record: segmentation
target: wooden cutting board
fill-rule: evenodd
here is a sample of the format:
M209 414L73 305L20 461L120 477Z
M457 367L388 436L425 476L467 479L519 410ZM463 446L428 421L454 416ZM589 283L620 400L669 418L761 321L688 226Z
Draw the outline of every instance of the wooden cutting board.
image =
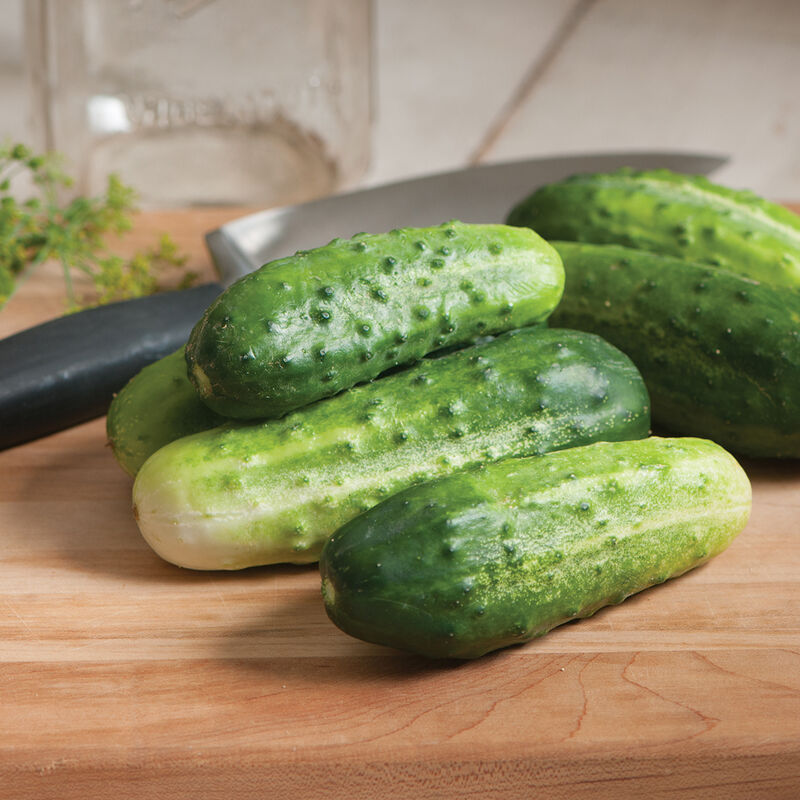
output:
M315 567L260 568L234 574L187 572L160 561L140 538L130 510L131 480L118 468L105 442L103 419L0 454L0 799L133 798L187 799L361 798L661 798L800 798L800 462L744 462L755 488L752 521L729 549L708 565L577 623L568 624L533 643L459 665L434 663L349 638L326 620ZM234 214L208 211L142 215L131 246L167 228L191 254L192 266L210 277L201 234ZM45 272L28 282L0 316L0 336L43 319L61 308L58 276Z

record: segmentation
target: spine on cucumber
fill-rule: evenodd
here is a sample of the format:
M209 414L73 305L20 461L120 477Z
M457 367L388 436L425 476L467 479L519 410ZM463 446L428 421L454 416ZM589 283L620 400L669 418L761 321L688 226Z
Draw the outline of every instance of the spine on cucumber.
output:
M554 324L592 331L624 350L639 368L651 394L653 423L674 433L710 438L737 453L757 457L800 457L800 291L770 286L715 268L617 246L555 242L566 269L566 287L563 299L553 319Z
M193 569L235 569L268 563L316 561L326 538L339 526L399 489L461 468L517 455L537 454L600 440L640 438L649 434L648 397L641 378L627 356L592 334L531 328L501 334L495 340L433 359L293 412L284 418L256 423L236 423L178 440L160 449L141 467L134 486L135 513L144 538L166 560Z
M717 266L755 279L786 286L800 286L800 217L785 208L769 202L750 192L735 190L714 184L704 177L681 175L665 170L641 171L623 169L612 173L579 175L540 188L516 206L508 217L509 224L531 227L546 239L622 245Z
M569 620L589 616L602 607L689 570L724 550L747 523L751 501L750 485L744 471L724 449L706 440L652 438L639 441L593 444L533 458L512 459L418 485L393 496L339 529L326 544L320 560L323 599L333 623L357 638L437 658L475 658L493 650L530 640Z
M400 229L384 234L362 234L273 262L232 285L209 308L192 333L186 351L191 380L209 408L225 416L240 418L276 417L379 375L397 365L414 362L432 351L545 320L557 304L563 289L563 269L556 252L534 232L500 225L474 225L452 222L434 228Z

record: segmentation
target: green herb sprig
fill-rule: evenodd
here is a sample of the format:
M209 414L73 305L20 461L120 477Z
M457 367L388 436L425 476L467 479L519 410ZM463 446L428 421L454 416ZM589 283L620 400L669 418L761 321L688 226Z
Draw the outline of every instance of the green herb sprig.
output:
M167 267L183 267L186 260L171 237L164 234L154 246L124 258L109 252L106 245L106 236L121 236L132 228L135 209L136 192L113 174L109 176L105 193L97 198L80 196L66 202L60 201L60 195L72 185L72 180L64 170L62 158L57 154L34 155L23 143L0 145L0 308L5 303L20 281L41 263L55 258L62 267L69 310L151 294L163 288L159 276ZM34 186L34 195L24 200L17 199L12 192L12 178L27 171ZM73 277L77 271L88 276L95 290L93 298L79 298L76 294ZM198 276L188 271L181 276L180 289L191 285Z

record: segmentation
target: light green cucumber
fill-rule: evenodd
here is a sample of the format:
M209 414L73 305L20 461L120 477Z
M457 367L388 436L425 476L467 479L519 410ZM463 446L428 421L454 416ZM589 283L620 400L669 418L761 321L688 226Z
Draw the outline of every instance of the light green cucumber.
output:
M507 219L510 224L531 227L546 239L620 245L679 257L724 268L751 278L786 286L800 286L800 217L789 210L746 191L735 190L712 183L706 177L684 175L665 170L640 171L622 169L613 173L578 175L540 188L513 209Z
M318 402L279 419L255 423L234 423L178 440L156 451L140 469L133 490L135 515L144 538L163 559L193 569L234 569L270 563L316 561L326 538L340 525L402 488L461 468L517 455L536 454L599 440L641 438L649 432L648 397L640 376L627 357L595 335L571 331L527 328L503 334L491 341L442 356Z
M128 382L112 401L107 415L107 438L117 461L128 474L134 477L146 459L161 447L177 439L225 424L229 419L213 412L203 403L188 378L183 347L177 351L147 366ZM425 359L437 358L461 348L455 346L430 353ZM491 341L494 336L479 337L478 341ZM546 321L538 324L546 328ZM397 372L405 367L396 367Z
M129 475L135 476L146 459L159 448L176 439L221 425L227 420L210 410L201 400L188 379L183 348L147 366L131 379L113 399L107 415L107 436L114 455L118 462Z
M208 406L224 416L243 419L277 417L361 382L367 381L398 365L411 363L437 349L467 344L479 336L494 334L544 321L558 303L563 289L563 270L557 252L532 231L499 225L470 225L452 221L439 227L399 229L386 234L362 234L273 262L235 283L214 301L193 330L185 351L192 381Z
M715 268L613 245L598 245L555 242L566 268L566 291L554 318L555 324L594 332L624 350L638 366L650 391L653 423L673 433L710 438L734 452L753 457L800 458L800 290L761 283Z
M355 637L437 658L475 658L490 651L533 639L568 621L587 616L634 593L690 570L724 550L747 523L752 494L746 473L724 449L706 440L651 438L639 441L598 443L531 458L515 458L424 483L397 494L340 528L325 545L320 561L322 592L327 612L336 625Z

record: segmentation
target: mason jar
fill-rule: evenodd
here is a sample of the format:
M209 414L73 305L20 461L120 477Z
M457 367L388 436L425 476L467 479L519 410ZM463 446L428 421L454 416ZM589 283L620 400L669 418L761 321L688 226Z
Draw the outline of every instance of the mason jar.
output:
M29 0L25 7L30 83L37 146L65 154L78 193L99 193L113 172L137 191L141 206L150 207L213 205L269 206L296 203L353 185L367 168L370 152L371 96L371 0Z

